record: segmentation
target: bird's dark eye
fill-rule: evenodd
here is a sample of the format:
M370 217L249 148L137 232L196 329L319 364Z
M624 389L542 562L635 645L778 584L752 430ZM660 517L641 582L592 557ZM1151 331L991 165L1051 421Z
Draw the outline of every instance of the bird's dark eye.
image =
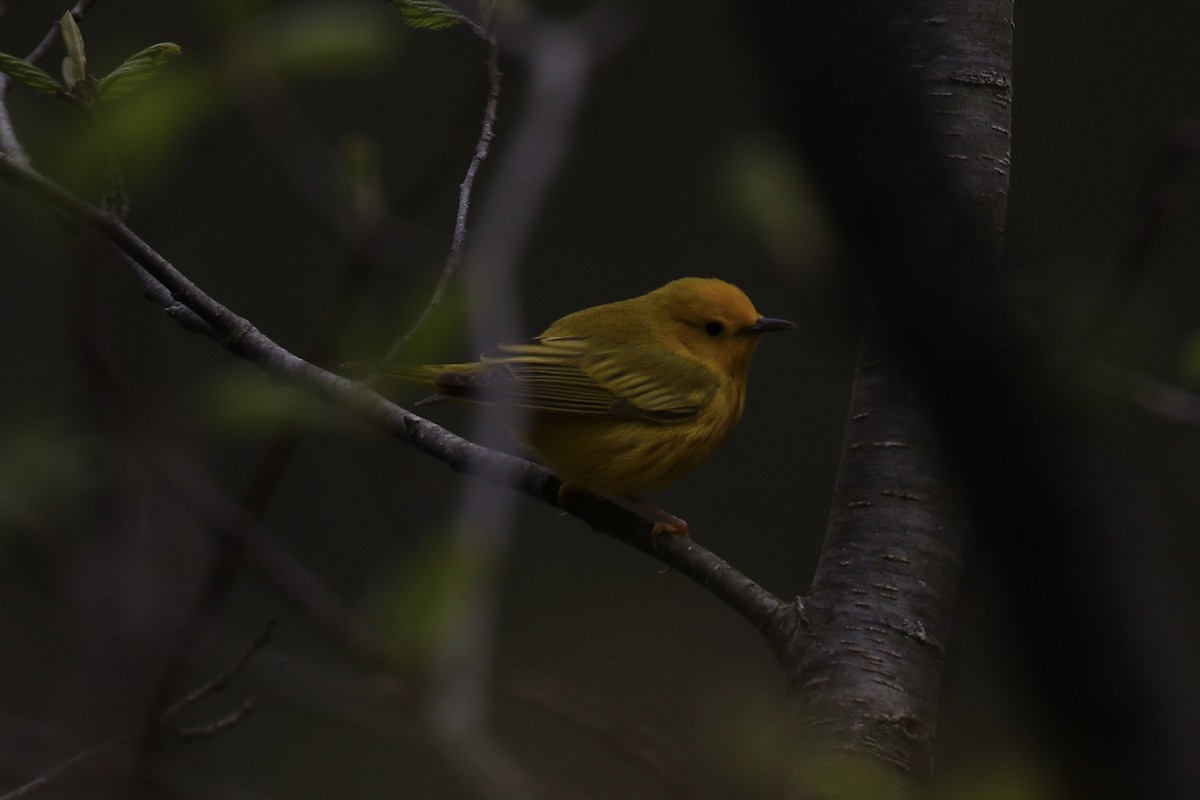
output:
M720 336L724 330L724 326L719 322L715 321L707 322L704 327L705 332L710 336L715 337Z

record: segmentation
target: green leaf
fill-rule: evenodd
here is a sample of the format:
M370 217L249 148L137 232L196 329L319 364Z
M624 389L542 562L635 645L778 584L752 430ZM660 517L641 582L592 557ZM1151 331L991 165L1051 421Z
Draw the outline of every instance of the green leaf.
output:
M396 7L403 20L413 28L431 30L438 30L447 29L460 24L466 24L470 21L462 14L439 0L390 0Z
M87 70L83 36L73 15L68 10L61 19L61 32L67 55L63 62L63 76L67 86L72 87L87 76Z
M181 49L176 43L166 42L152 45L130 57L118 67L99 81L98 88L98 95L106 100L122 97L138 89L147 82L169 61L180 54Z
M56 95L66 92L66 88L50 75L36 66L32 65L17 57L4 53L0 53L0 72L7 74L13 79L31 89L45 94Z

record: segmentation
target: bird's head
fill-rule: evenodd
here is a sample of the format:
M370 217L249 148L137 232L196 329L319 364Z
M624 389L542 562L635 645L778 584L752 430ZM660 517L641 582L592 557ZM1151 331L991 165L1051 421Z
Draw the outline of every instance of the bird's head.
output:
M691 277L675 280L647 295L656 307L656 316L671 344L732 377L744 379L754 350L762 333L798 327L793 322L761 316L746 295L737 287L720 279Z

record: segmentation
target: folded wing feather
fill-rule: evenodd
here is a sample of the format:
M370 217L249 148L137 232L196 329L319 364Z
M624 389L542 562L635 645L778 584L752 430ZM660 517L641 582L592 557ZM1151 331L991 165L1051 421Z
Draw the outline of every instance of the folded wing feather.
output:
M711 401L718 387L716 376L699 362L659 347L644 346L615 351L598 350L581 337L545 337L504 344L483 355L481 364L461 369L449 368L434 378L440 395L479 403L512 405L542 411L667 422L682 421L698 415Z

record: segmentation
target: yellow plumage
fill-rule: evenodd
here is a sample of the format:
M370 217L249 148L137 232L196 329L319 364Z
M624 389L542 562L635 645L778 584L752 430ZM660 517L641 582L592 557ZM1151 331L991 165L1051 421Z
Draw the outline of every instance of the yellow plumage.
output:
M383 374L419 381L436 389L438 397L476 404L513 406L529 412L517 438L534 452L572 489L632 500L664 520L655 529L688 536L685 522L643 502L634 495L663 488L708 459L730 432L742 414L749 363L761 332L795 327L793 323L761 317L741 289L718 279L683 278L636 298L588 308L563 317L534 339L500 345L476 362L384 370Z

